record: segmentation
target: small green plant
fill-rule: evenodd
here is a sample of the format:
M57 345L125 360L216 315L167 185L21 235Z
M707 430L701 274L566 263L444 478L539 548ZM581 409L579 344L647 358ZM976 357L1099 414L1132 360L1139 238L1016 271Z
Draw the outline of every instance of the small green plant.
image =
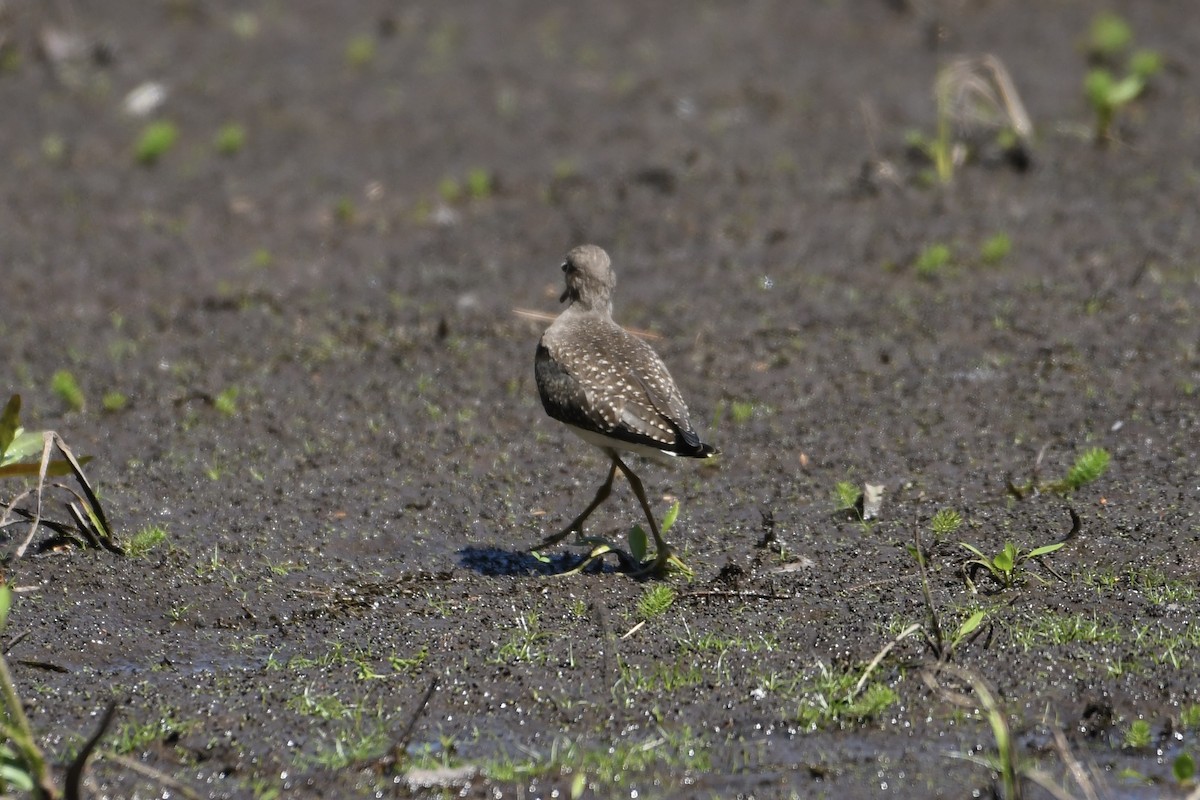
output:
M246 140L246 131L242 125L234 122L230 122L222 126L215 135L213 144L214 148L220 155L229 156L235 155L244 148Z
M365 68L375 60L376 54L376 46L375 41L371 36L364 34L351 38L345 47L345 60L350 67L357 69Z
M1034 548L1028 551L1023 551L1011 541L1006 541L1004 546L995 556L989 557L978 548L965 542L958 543L977 557L965 563L963 574L972 593L977 591L971 577L972 567L981 567L1006 589L1015 587L1018 569L1024 562L1056 551L1065 546L1066 541Z
M179 132L176 125L168 121L157 121L149 124L144 128L137 141L134 152L136 161L141 164L149 166L158 162L163 155L173 147L178 138Z
M81 786L87 761L113 721L116 709L115 704L111 704L102 716L98 728L79 750L66 771L62 788L55 783L49 764L38 745L6 661L0 653L0 757L0 791L6 796L12 791L25 793L35 798L50 800L61 797L78 798L83 796ZM7 583L0 583L0 632L5 627L13 598L12 588Z
M1131 749L1141 749L1150 746L1152 736L1150 723L1143 719L1137 719L1132 722L1125 732L1123 739L1123 747Z
M616 553L624 564L640 565L644 563L648 554L648 536L643 527L639 524L632 527L628 535L629 558L610 541L601 537L583 537L580 542L592 545L592 550L579 564L561 574L566 575L578 574L594 561L609 553ZM666 513L659 525L660 533L665 536L678 519L680 504L677 500ZM666 562L690 578L695 573L681 560L673 554ZM534 550L531 555L541 563L548 563L550 558Z
M933 85L936 105L936 130L931 138L918 132L910 133L907 138L910 150L926 158L933 166L933 176L943 185L950 183L957 168L969 160L973 150L986 146L997 147L1015 165L1027 164L1032 125L1006 67L996 56L955 58L938 71Z
M924 278L932 278L938 276L949 266L952 255L951 247L942 243L935 243L924 248L917 258L914 265L917 275Z
M510 637L497 651L497 661L506 663L544 661L546 657L540 647L550 636L541 630L537 612L531 612L516 618L516 625Z
M637 614L640 619L648 621L665 613L675 601L677 594L675 590L666 584L657 584L647 589L639 599L637 605Z
M77 459L60 436L54 431L26 432L19 423L21 396L13 394L0 415L0 478L34 478L37 482L35 487L19 494L4 505L4 512L0 516L0 530L5 527L13 515L20 515L31 521L27 536L16 548L14 555L18 559L24 554L39 526L43 524L57 533L84 546L100 547L119 553L124 552L114 538L98 498L82 470L82 466L89 458ZM45 478L73 474L81 492L56 484L51 486L66 489L72 498L65 504L74 524L43 520L42 513ZM31 494L36 500L35 510L31 512L18 508L18 503ZM62 456L62 460L51 460L54 449Z
M495 189L495 181L491 172L483 168L473 168L468 173L466 179L467 193L473 199L485 199L491 196Z
M51 385L52 391L73 411L82 411L85 405L85 397L73 374L67 370L59 370L52 375Z
M985 240L980 249L980 258L985 264L992 265L997 264L1008 256L1012 248L1011 240L1006 233L998 233Z
M223 390L214 398L213 403L214 408L220 413L226 416L234 416L237 412L237 400L239 393L239 389L234 385Z
M1075 491L1100 478L1107 470L1111 460L1111 456L1104 448L1095 447L1086 451L1078 457L1062 483L1067 490Z
M1183 787L1190 787L1195 784L1196 770L1196 766L1195 761L1189 752L1183 752L1172 761L1172 774L1178 784Z
M463 194L463 190L461 185L457 178L451 176L447 176L440 181L437 188L438 194L444 203L451 204L455 203L461 199Z
M748 423L753 416L755 409L755 403L748 401L733 400L730 406L730 409L733 422L737 425Z
M1065 476L1060 479L1043 481L1037 479L1036 475L1022 485L1016 485L1009 480L1008 491L1019 500L1040 492L1052 492L1065 495L1078 490L1102 477L1107 471L1111 461L1111 455L1103 447L1093 447L1079 455Z
M126 554L131 557L138 558L143 556L166 539L168 533L163 527L151 525L144 528L130 537L126 547Z
M1133 31L1121 17L1109 12L1101 12L1093 20L1088 39L1088 54L1091 59L1099 64L1090 70L1084 79L1084 94L1095 115L1095 140L1101 147L1111 140L1114 119L1120 111L1142 95L1152 77L1163 70L1163 58L1157 51L1146 49L1136 50L1129 56L1124 74L1118 77L1120 57L1133 46Z
M356 210L354 202L350 198L342 196L335 202L333 212L333 217L339 225L352 225L356 216Z
M1121 16L1109 11L1104 11L1097 14L1092 20L1087 37L1087 49L1090 56L1096 59L1115 59L1130 46L1133 40L1133 30Z
M938 511L932 519L930 525L936 541L954 534L961 527L963 520L961 514L954 509L946 508Z
M1194 731L1200 731L1200 703L1194 703L1183 708L1180 713L1180 724L1185 730Z
M840 481L835 484L833 496L835 504L835 510L839 512L857 512L858 505L862 497L862 492L855 484L849 481Z
M102 405L105 411L112 412L116 412L125 409L128 405L128 396L116 390L105 393L102 399Z

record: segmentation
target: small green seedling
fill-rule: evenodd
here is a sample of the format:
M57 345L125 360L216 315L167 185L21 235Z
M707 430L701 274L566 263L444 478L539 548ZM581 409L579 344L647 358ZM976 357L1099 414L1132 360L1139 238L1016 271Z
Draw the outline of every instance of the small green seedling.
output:
M1133 40L1133 31L1129 24L1120 16L1110 11L1102 11L1093 18L1087 38L1087 50L1090 57L1099 60L1114 60L1130 46Z
M934 278L943 272L950 265L952 254L951 248L947 245L942 243L935 243L926 247L919 255L914 264L917 275L924 278Z
M963 574L972 593L977 590L970 576L973 567L983 567L998 582L1006 589L1015 587L1018 569L1024 562L1056 551L1065 546L1066 541L1034 548L1028 551L1023 551L1011 541L1006 541L1004 547L995 556L989 557L978 548L965 542L958 543L977 557L964 564Z
M648 621L665 613L677 598L677 592L667 584L657 584L648 588L638 601L637 608L637 616L644 621Z
M1040 492L1052 492L1065 495L1078 490L1102 477L1107 471L1111 461L1111 455L1103 447L1093 447L1081 454L1064 477L1058 480L1040 481L1035 477L1019 487L1009 480L1008 491L1019 500Z
M235 155L244 148L246 140L246 132L244 127L238 123L230 122L220 128L214 138L213 146L220 155L229 156Z
M1095 141L1102 146L1111 141L1113 122L1118 113L1143 94L1151 78L1162 70L1164 62L1160 53L1149 49L1138 49L1129 56L1125 74L1119 77L1118 65L1121 55L1128 51L1133 42L1133 30L1120 16L1107 12L1101 12L1093 20L1088 39L1088 53L1092 61L1099 63L1089 71L1084 82L1084 94L1095 115Z
M357 69L364 68L373 62L376 56L376 47L374 39L370 36L363 34L351 38L345 47L345 60L350 67Z
M854 483L847 481L840 481L835 484L834 491L834 501L836 505L836 511L841 512L853 512L857 513L857 508L862 496L862 492Z
M466 179L467 192L472 199L486 199L493 194L495 187L495 181L491 172L483 168L473 168L468 173Z
M1182 787L1189 788L1195 785L1196 769L1195 761L1189 752L1184 752L1174 759L1172 765L1172 774L1178 784Z
M961 527L963 520L961 514L954 509L946 508L938 511L931 520L931 528L935 536L935 540L939 540L953 534Z
M4 511L0 518L0 530L8 525L11 516L21 516L31 521L28 534L15 550L14 557L21 558L40 525L44 525L59 534L86 546L101 547L117 553L124 552L111 533L111 529L98 498L81 468L90 458L77 459L60 436L54 431L26 432L19 426L21 396L13 394L0 415L0 478L34 478L37 482L34 488L26 490L4 504ZM57 483L50 486L67 489L71 497L66 506L74 525L42 519L43 495L47 476L74 475L80 492ZM18 508L18 503L31 494L36 502L33 512ZM51 460L54 449L62 456L62 460Z
M1151 727L1148 721L1141 719L1137 719L1132 722L1124 734L1123 747L1130 749L1142 749L1147 747L1151 744L1152 736Z
M644 565L648 556L648 536L642 525L636 524L630 531L627 538L629 551L628 556L610 541L601 537L581 537L580 542L592 545L592 550L578 565L561 574L565 576L578 574L595 560L609 553L616 553L625 564ZM666 513L660 523L660 534L665 535L674 525L679 515L680 504L677 500ZM668 559L668 563L690 578L695 573L677 557L673 555ZM541 563L548 563L550 558L534 550L531 555Z
M72 373L66 370L60 370L54 373L51 382L52 391L73 411L82 411L85 405L85 396Z
M932 138L914 132L907 137L910 148L928 159L939 182L944 185L950 183L957 168L968 161L974 149L996 145L1013 164L1028 163L1032 133L1032 124L1006 67L998 58L989 55L977 58L967 57L955 59L938 71L933 85L936 105L936 132Z
M1068 490L1075 491L1093 482L1099 478L1106 472L1111 460L1111 456L1104 448L1095 447L1086 451L1078 457L1062 483Z
M135 157L138 163L149 166L158 162L163 155L175 144L179 134L178 128L172 123L168 121L158 121L149 124L143 130L135 146Z
M1011 240L1006 233L998 233L985 240L980 249L980 258L986 265L993 265L998 263L1009 255L1012 245Z

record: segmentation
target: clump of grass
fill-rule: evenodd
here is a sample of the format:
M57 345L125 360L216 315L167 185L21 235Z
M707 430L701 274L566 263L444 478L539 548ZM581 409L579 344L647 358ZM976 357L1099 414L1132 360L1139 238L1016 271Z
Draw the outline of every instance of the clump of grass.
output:
M1062 542L1036 547L1027 551L1020 548L1011 541L1006 541L1003 548L995 555L990 557L973 545L963 542L958 543L977 557L965 563L963 573L967 583L972 592L977 591L971 578L971 568L977 566L985 568L989 574L1005 588L1011 588L1016 585L1019 567L1026 561L1054 552L1065 546L1066 542Z
M1129 25L1119 16L1110 12L1101 12L1093 20L1088 38L1088 52L1090 59L1100 64L1090 70L1084 80L1084 94L1095 115L1095 142L1102 147L1111 140L1113 123L1118 113L1143 94L1151 78L1162 70L1164 63L1161 54L1154 50L1144 48L1133 51L1127 59L1123 75L1119 69L1121 57L1133 46L1133 32Z
M1103 447L1095 447L1086 451L1078 457L1062 483L1071 491L1075 491L1100 478L1107 471L1112 457Z
M1102 11L1093 18L1087 36L1087 52L1093 59L1115 59L1133 42L1133 31L1127 22L1120 16L1110 11Z
M732 417L734 424L741 425L747 423L753 416L755 409L755 404L750 401L733 400L730 407Z
M1007 234L1002 232L994 235L985 240L980 249L980 257L985 264L993 265L998 263L1009 255L1012 245L1011 240Z
M437 189L438 194L445 203L452 204L460 200L463 194L462 186L456 177L448 176L442 179L439 183Z
M144 128L135 145L134 155L137 162L148 166L157 163L175 144L179 135L179 131L176 125L169 121L157 121L149 124Z
M934 278L946 270L950 263L952 255L951 247L943 243L934 243L924 248L917 258L914 264L917 275L924 278Z
M5 528L21 500L31 495L36 499L35 512L23 512L30 521L27 537L17 545L14 554L19 559L30 544L39 526L44 524L69 540L84 546L102 547L116 553L124 552L113 536L111 527L93 488L82 471L82 466L89 458L77 459L62 438L55 431L25 431L20 425L21 397L14 393L0 414L0 478L34 478L37 482L35 488L27 490L3 504L4 510L0 517L0 529ZM71 499L65 504L74 525L43 519L43 500L46 477L72 474L78 483L79 491L58 483L49 484L67 491ZM53 461L50 454L56 449L62 458Z
M371 64L376 59L376 45L374 40L370 35L363 34L351 38L345 47L345 59L348 65L356 69L361 69Z
M349 225L353 223L356 215L356 210L354 202L349 197L340 197L334 205L333 214L334 219L341 225Z
M239 389L234 385L223 390L214 398L213 403L215 409L220 413L226 416L234 416L237 412L237 400L239 393Z
M1123 739L1123 747L1131 749L1142 749L1149 746L1152 738L1151 727L1148 721L1142 719L1138 719L1131 722L1130 726L1126 730Z
M861 490L853 483L849 481L840 481L835 484L833 495L836 507L835 510L839 512L856 511L859 502L862 496Z
M81 411L85 405L85 397L74 375L69 370L57 370L52 377L51 384L52 391L73 411Z
M133 535L129 540L126 546L126 554L135 559L143 556L166 539L167 533L164 527L151 525L144 528Z
M657 584L647 589L639 599L637 605L637 614L640 619L648 621L665 613L675 601L677 594L675 590L666 584Z
M477 167L470 170L467 174L466 179L467 193L473 199L485 199L491 196L495 189L495 179L489 170Z
M125 409L128 405L128 397L121 392L114 390L105 393L102 399L102 405L105 411L112 412L116 412Z
M225 156L231 156L236 154L244 148L246 140L246 129L240 124L233 121L222 126L215 135L213 145L218 153Z
M963 520L961 514L954 509L946 508L938 511L931 520L931 528L935 536L935 541L953 534L961 527Z

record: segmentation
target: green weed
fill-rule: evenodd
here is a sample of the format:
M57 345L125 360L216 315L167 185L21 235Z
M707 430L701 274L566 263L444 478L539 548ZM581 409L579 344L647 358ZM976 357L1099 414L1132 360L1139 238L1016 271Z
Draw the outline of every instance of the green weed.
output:
M1004 233L998 233L985 240L980 249L980 258L985 264L992 265L997 264L1008 256L1011 251L1012 243L1008 235Z
M954 509L944 508L935 513L931 521L930 526L936 541L954 534L961 526L963 522L961 514Z
M376 58L376 42L371 36L363 34L351 38L346 45L344 55L346 63L352 68L361 69L371 64Z
M151 525L144 528L131 536L126 546L126 554L131 557L138 558L145 555L155 547L167 539L167 532L165 528Z
M1092 108L1095 118L1094 132L1096 144L1103 145L1110 141L1113 122L1119 112L1143 94L1151 78L1163 69L1163 58L1157 51L1146 49L1136 50L1128 57L1124 74L1118 77L1117 69L1122 55L1129 51L1133 43L1133 31L1121 17L1109 12L1102 12L1093 19L1088 38L1088 52L1092 60L1100 62L1101 66L1093 67L1085 77L1083 89L1085 98Z
M106 412L116 412L125 409L128 405L128 396L116 390L105 393L102 399L102 406Z
M1077 458L1063 482L1064 486L1071 491L1075 491L1100 478L1107 471L1112 457L1104 448L1095 447L1086 451Z
M1148 721L1141 719L1133 720L1126 730L1123 737L1123 747L1130 749L1143 749L1150 745L1152 737L1151 727Z
M71 411L82 411L85 405L85 396L73 374L69 370L57 370L52 377L51 384L51 389Z
M143 129L135 145L134 154L136 161L141 164L148 166L155 164L175 145L179 135L179 130L174 123L167 121L157 121L149 124Z
M1021 549L1011 541L1006 541L1004 546L996 555L989 557L978 548L965 542L958 543L977 557L964 564L963 574L972 593L978 591L971 579L971 568L977 566L982 567L1005 589L1014 588L1018 575L1018 570L1024 562L1056 551L1065 546L1066 541L1037 547L1027 551Z
M498 648L495 661L502 663L529 662L545 663L547 656L541 649L542 645L551 637L541 630L537 612L530 612L516 618L515 626L508 640Z
M217 153L224 156L231 156L236 154L244 148L246 141L246 130L240 123L230 122L222 126L215 135L213 145Z
M648 621L665 613L675 601L677 594L675 590L668 585L662 584L657 584L648 588L639 599L637 605L637 614L640 619Z
M214 408L221 414L227 416L234 416L237 412L237 399L240 392L239 388L234 385L223 390L214 398L213 403Z
M858 724L878 716L899 700L898 694L890 687L883 683L873 682L862 684L860 673L839 669L832 669L820 661L811 673L801 679L796 687L802 696L796 714L797 721L803 728L812 731L837 725Z
M923 278L934 278L944 272L949 266L952 255L951 247L942 243L935 243L924 248L917 258L914 264L917 275Z

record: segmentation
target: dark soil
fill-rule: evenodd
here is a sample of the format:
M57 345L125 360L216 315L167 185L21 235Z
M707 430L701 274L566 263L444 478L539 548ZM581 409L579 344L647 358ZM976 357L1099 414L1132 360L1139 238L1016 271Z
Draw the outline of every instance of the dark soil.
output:
M901 640L853 690L873 659L912 622L932 629L911 544L921 531L932 601L948 637L976 609L987 614L949 659L994 688L1022 771L1038 768L1076 797L1090 796L1068 773L1074 760L1102 797L1186 796L1171 770L1185 751L1200 758L1200 559L1200 91L1200 34L1191 0L1114 3L1142 46L1160 50L1167 67L1118 119L1112 144L1095 147L1082 87L1093 2L412 3L217 2L8 3L1 4L0 361L30 429L54 428L82 455L122 541L160 525L167 540L138 558L54 545L49 529L5 573L19 593L3 636L15 682L44 751L65 765L113 699L119 714L89 772L94 797L179 797L181 789L129 766L151 767L201 797L976 797L1004 791L989 766L998 749L981 700L961 678L931 671L938 658L920 633ZM543 326L513 308L556 313L563 253L583 241L606 247L618 272L617 321L653 332L705 438L724 452L716 467L636 465L660 514L678 498L681 518L668 536L697 574L668 578L675 602L640 626L639 602L664 582L631 579L614 557L583 575L554 578L588 551L567 541L542 564L526 550L583 508L606 473L604 457L544 415L533 381L533 349ZM942 186L906 149L907 132L935 132L934 75L953 55L990 53L1006 64L1037 130L1029 169L983 153ZM1010 588L974 571L975 594L963 580L964 540L994 554L1010 539L1025 550L1064 539L1076 511L1082 526L1061 551L1020 565ZM1113 456L1107 473L1077 491L1013 497L1005 482L1055 481L1094 446ZM621 542L641 511L621 482L588 531ZM886 486L880 517L865 523L834 501L837 482ZM150 119L173 121L180 136L153 166L137 163L133 146ZM167 98L148 118L124 111L126 93L150 80L164 83ZM87 406L71 412L50 386L58 369L76 376ZM222 155L213 139L227 122L244 126L245 146ZM930 519L945 507L965 518L957 533L935 538ZM1001 233L1012 251L988 264L980 248ZM918 263L937 244L951 250L945 266ZM46 511L66 519L57 489ZM26 526L4 531L11 552ZM969 695L961 708L938 685ZM106 412L112 391L129 404Z

